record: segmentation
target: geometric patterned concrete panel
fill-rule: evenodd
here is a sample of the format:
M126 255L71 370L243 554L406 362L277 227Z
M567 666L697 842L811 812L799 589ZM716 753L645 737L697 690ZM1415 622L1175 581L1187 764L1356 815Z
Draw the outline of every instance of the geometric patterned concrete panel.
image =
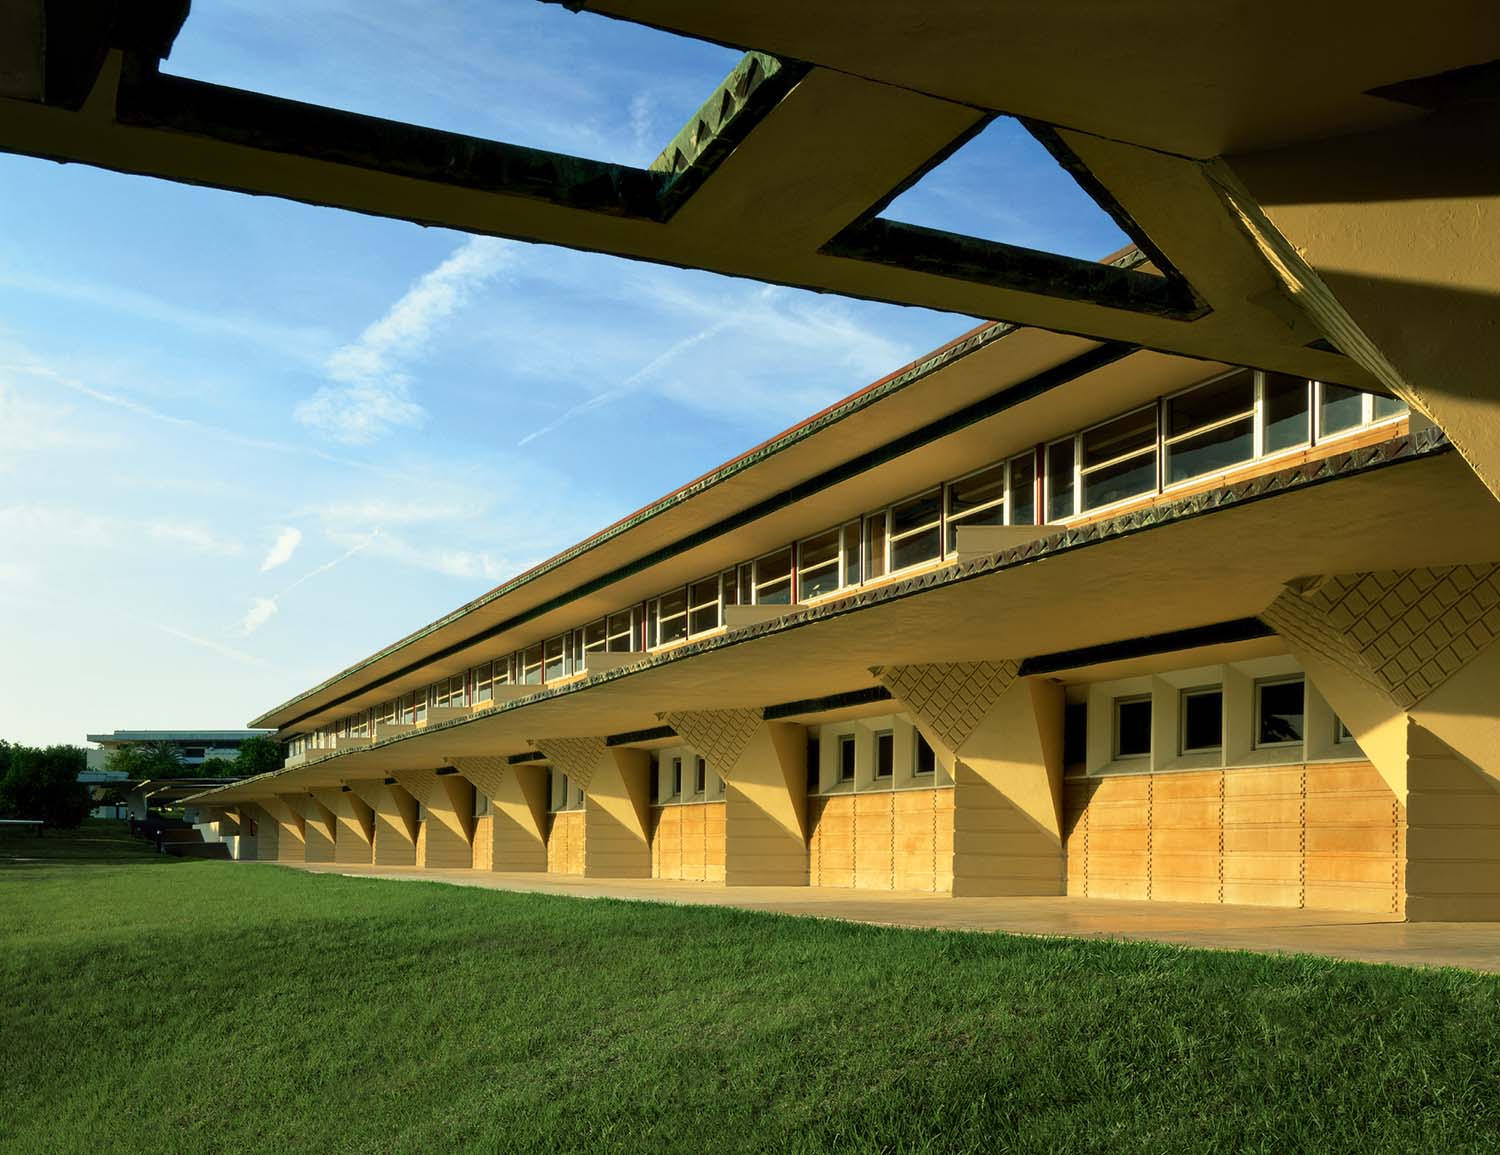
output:
M437 784L437 775L435 770L401 770L392 775L403 788L425 807L433 806L432 793Z
M555 769L587 791L593 772L603 758L607 748L603 739L598 737L570 738L530 739L530 744L542 753Z
M668 713L660 715L699 754L721 779L728 781L736 765L762 722L762 716L759 710L742 708Z
M1287 589L1260 616L1286 638L1333 661L1389 696L1403 710L1417 704L1500 637L1500 562L1476 565L1369 572L1330 576L1301 590Z
M934 734L953 752L957 753L988 714L993 705L1015 681L1019 671L1019 663L1012 659L999 662L917 664L900 666L876 667L872 671L893 696L930 727Z
M449 757L446 761L456 769L482 793L493 800L504 778L508 765L505 758L496 756Z

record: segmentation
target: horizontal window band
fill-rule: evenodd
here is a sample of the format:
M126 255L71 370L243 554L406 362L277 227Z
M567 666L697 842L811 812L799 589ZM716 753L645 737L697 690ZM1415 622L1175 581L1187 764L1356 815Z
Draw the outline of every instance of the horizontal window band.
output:
M1258 617L1248 617L1228 621L1027 658L1020 664L1019 677L1035 676L1109 662L1208 646L1275 636L1275 631Z
M678 737L677 731L670 725L663 725L634 731L629 731L607 736L604 741L606 747L627 746L636 743Z

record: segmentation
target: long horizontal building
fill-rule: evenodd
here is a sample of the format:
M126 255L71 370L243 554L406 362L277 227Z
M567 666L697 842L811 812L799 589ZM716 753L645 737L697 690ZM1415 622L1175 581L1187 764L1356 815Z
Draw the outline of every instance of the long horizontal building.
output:
M980 327L262 715L289 752L284 769L199 796L247 858L989 895L1064 895L1401 913L1409 919L1500 919L1500 506L1440 430L1393 398L1340 384L999 323Z

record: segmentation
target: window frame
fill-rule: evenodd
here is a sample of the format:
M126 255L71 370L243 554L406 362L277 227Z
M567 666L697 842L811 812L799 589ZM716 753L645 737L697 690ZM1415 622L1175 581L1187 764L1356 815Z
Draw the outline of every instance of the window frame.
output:
M1178 753L1183 756L1188 756L1221 753L1224 749L1224 711L1225 699L1223 683L1181 689L1179 693ZM1197 697L1206 697L1212 695L1219 699L1219 742L1214 746L1189 746L1187 738L1188 726L1188 700Z
M1142 693L1118 696L1112 699L1111 706L1112 729L1111 740L1111 750L1113 761L1132 761L1138 759L1151 759L1154 752L1154 734L1155 710L1152 693ZM1125 753L1121 748L1122 727L1120 723L1122 707L1143 704L1149 707L1147 734L1147 748L1143 751Z
M872 731L872 778L874 782L890 781L894 783L895 771L895 753L894 730L888 728ZM888 757L888 764L882 770L882 748Z
M1169 436L1168 416L1172 402L1179 398L1210 387L1246 372L1244 367L1232 369L1163 397L1158 424L1158 432L1161 454L1158 466L1160 492L1165 493L1184 486L1200 484L1206 479L1217 477L1252 464L1265 455L1262 451L1263 437L1262 398L1263 372L1250 369L1250 408L1190 429L1183 433ZM1251 447L1249 456L1224 467L1193 474L1175 481L1169 480L1172 447L1182 442L1248 419L1251 425Z
M946 555L944 551L944 512L945 486L941 483L892 503L887 507L886 540L887 570L885 576L893 576L942 562ZM898 543L935 531L937 535L937 550L935 555L897 567L894 563ZM895 532L896 509L931 499L935 496L936 513L933 520L927 521L899 533Z
M842 783L847 782L852 783L856 781L858 769L857 755L856 736L851 733L837 735L837 782ZM848 774L845 773L845 748L850 751L848 762Z
M1163 427L1161 398L1141 405L1079 430L1075 435L1074 462L1074 516L1097 516L1100 512L1161 493L1163 477ZM1091 432L1148 411L1152 412L1155 427L1153 440L1149 446L1123 453L1086 467L1083 464L1085 438ZM1149 488L1093 506L1085 506L1085 482L1090 475L1148 455L1154 455L1153 483Z
M754 605L795 606L797 570L797 559L794 545L790 545L769 551L758 556L752 561L751 587ZM763 581L761 577L761 565L768 560L784 554L787 559L787 573ZM786 585L786 601L764 601L763 591L782 585Z
M957 557L957 530L965 524L976 525L1010 525L1010 459L987 465L944 483L941 507L943 558ZM956 515L952 509L952 496L955 488L970 479L999 470L999 497L975 506ZM971 520L979 515L996 508L1000 510L999 522Z
M1255 680L1252 689L1253 706L1252 719L1252 750L1283 750L1304 746L1307 739L1307 679L1305 673L1278 675ZM1291 684L1296 683L1302 686L1302 733L1294 740L1266 742L1261 741L1263 713L1263 702L1262 691L1271 686Z
M796 549L796 576L795 589L797 596L796 604L806 604L839 594L846 586L844 571L845 565L845 526L840 525L799 540ZM821 543L830 538L833 542L833 557L809 567L804 564L807 548L811 544ZM808 591L804 584L810 575L831 570L835 584L831 589L814 593Z

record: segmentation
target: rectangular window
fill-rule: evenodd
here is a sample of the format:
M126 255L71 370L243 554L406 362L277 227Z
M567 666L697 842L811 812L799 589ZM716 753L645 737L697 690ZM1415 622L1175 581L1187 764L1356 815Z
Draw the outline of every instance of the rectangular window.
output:
M1164 412L1165 480L1167 484L1222 471L1254 457L1255 375L1253 370L1242 370L1168 399Z
M874 775L876 779L889 779L893 776L894 764L894 739L892 730L878 731L874 736Z
M747 562L741 564L738 568L738 596L737 605L749 605L754 604L753 591L753 565Z
M724 604L727 606L739 604L738 593L737 577L735 569L730 569L721 574L721 581Z
M874 580L883 577L887 571L887 514L885 511L865 517L865 556L864 574L865 580Z
M1005 525L1006 466L1002 464L975 473L948 484L946 488L946 551L950 554L956 552L958 528L962 525Z
M1364 418L1364 394L1357 390L1341 385L1320 382L1317 387L1319 392L1318 435L1319 439L1360 426Z
M1304 731L1304 680L1300 677L1260 682L1256 683L1256 747L1292 746L1302 742Z
M487 795L477 788L474 792L474 817L479 818L487 816L490 812L490 801Z
M1153 491L1157 488L1157 415L1155 406L1147 406L1085 431L1081 436L1080 474L1081 509L1090 510Z
M1353 734L1341 718L1335 717L1334 736L1335 744L1351 743L1355 741Z
M841 530L835 529L802 541L798 548L798 601L803 602L834 592L840 588Z
M533 685L542 683L543 646L539 643L525 649L521 655L521 684Z
M662 595L654 604L655 615L657 620L656 646L665 645L686 639L688 631L688 605L686 588L682 587Z
M568 666L567 635L561 635L547 640L544 644L544 683L565 678L569 672Z
M818 737L809 734L806 740L806 774L807 790L809 794L817 793L820 788L820 741Z
M939 488L892 506L890 513L890 565L892 573L938 559L942 551L941 524L942 492Z
M1409 413L1409 409L1405 402L1396 397L1377 394L1371 394L1371 420L1377 422Z
M720 584L718 575L693 583L689 588L689 636L696 636L718 628L721 624L719 594Z
M856 762L855 755L855 739L853 735L840 735L838 739L839 773L839 782L853 782L855 775Z
M695 794L704 795L707 789L707 771L706 760L699 755L696 759L695 774Z
M476 704L489 702L493 700L494 694L493 663L485 663L473 669L474 696Z
M914 731L915 743L913 762L914 775L927 775L935 773L936 765L936 758L934 749L919 731Z
M635 610L626 610L609 615L606 621L607 641L607 651L614 653L635 651Z
M460 674L451 678L449 684L449 702L451 708L465 708L469 705L466 675Z
M789 605L792 600L792 553L789 547L757 559L754 563L754 603L758 605Z
M843 528L843 543L842 547L844 572L843 577L843 586L850 587L859 585L862 580L862 558L860 528L860 522L853 522Z
M602 652L606 649L607 636L605 619L601 618L584 626L580 632L582 639L582 649L586 659L587 653Z
M1046 521L1055 522L1072 516L1075 512L1075 445L1073 437L1047 445L1045 453Z
M671 762L671 793L673 797L680 797L682 793L682 761L680 757L674 757Z
M1008 500L1010 516L1008 523L1012 525L1033 525L1036 519L1035 466L1035 454L1031 451L1011 458L1008 464Z
M1269 454L1308 444L1310 440L1310 394L1311 384L1307 379L1280 373L1266 372L1261 375L1262 453Z
M1223 693L1220 687L1184 691L1181 700L1181 728L1180 749L1183 754L1220 750L1223 743Z
M1117 699L1114 703L1114 758L1148 757L1151 753L1152 703L1149 695Z

